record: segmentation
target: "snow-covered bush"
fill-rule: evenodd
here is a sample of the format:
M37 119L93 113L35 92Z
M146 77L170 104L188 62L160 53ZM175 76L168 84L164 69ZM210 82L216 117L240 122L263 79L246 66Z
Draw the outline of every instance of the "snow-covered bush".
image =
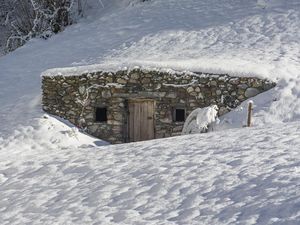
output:
M85 11L90 3L93 7L96 5L101 8L105 8L106 6L111 0L0 0L0 26L5 26L5 28L8 32L8 34L0 34L0 40L4 38L7 39L6 44L6 52L12 51L26 43L29 39L36 37L47 38L54 34L64 30L65 27L77 21L77 19L85 15L86 15ZM115 0L120 2L131 5L140 2L145 2L150 0Z
M46 38L64 29L64 27L68 25L72 22L70 18L70 12L74 3L74 0L14 0L9 4L12 4L13 11L8 19L8 26L10 26L10 30L11 34L7 41L7 50L9 51L13 50L24 43L31 38L39 36L39 37Z
M22 45L31 38L38 37L47 38L53 34L62 31L67 26L73 23L74 19L72 16L75 10L80 14L82 9L82 0L2 0L0 14L2 19L2 23L4 22L10 34L7 38L6 51L11 51Z
M214 122L218 121L217 115L218 111L218 109L217 105L213 105L208 107L202 108L198 108L191 112L189 116L187 118L183 128L182 133L183 135L187 134L200 133L207 132L208 130L208 126Z

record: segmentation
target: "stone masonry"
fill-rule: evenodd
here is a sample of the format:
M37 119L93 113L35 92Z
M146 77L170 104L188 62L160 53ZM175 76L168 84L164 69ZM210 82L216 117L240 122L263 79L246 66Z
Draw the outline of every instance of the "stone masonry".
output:
M128 100L137 98L154 99L156 103L155 116L155 133L156 138L160 138L173 136L181 134L184 122L174 122L173 115L173 110L177 107L184 108L187 115L196 108L200 108L216 104L220 109L219 114L220 116L231 110L247 99L272 88L276 85L268 80L263 80L258 78L242 77L234 77L226 75L195 73L168 72L152 71L137 69L128 71L126 70L115 72L96 72L83 74L79 76L65 76L61 75L53 76L43 76L42 80L43 96L43 107L44 111L61 117L68 120L88 133L94 136L112 143L121 143L128 142ZM107 107L107 122L95 122L95 109L98 107Z

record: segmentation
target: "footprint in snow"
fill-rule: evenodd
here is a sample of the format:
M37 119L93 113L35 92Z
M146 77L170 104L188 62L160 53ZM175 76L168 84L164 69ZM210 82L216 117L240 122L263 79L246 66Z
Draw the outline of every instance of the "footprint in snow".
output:
M4 183L8 178L4 175L6 174L0 174L0 184Z

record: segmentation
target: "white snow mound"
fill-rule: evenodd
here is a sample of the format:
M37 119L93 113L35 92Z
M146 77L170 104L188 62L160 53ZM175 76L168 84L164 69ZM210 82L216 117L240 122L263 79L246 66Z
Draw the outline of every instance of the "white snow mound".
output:
M300 84L300 0L267 0L263 1L249 0L154 0L132 5L130 1L102 0L104 8L91 8L93 14L48 40L35 39L10 54L0 57L0 210L0 220L2 225L23 224L190 224L220 225L227 224L291 224L300 225L299 156ZM233 75L253 75L278 81L277 87L254 98L254 129L238 129L116 146L96 147L105 143L88 136L52 117L45 118L41 108L41 73L47 69L63 67L75 67L71 73L80 73L84 65L88 70L96 64L95 68L106 68L115 69L138 66L145 68L166 68L171 70L229 73ZM242 127L245 117L245 104L220 119L220 129L231 127ZM65 71L55 69L54 73Z
M189 135L168 139L104 147L62 145L61 141L39 138L31 138L32 130L27 130L28 136L23 133L15 134L15 138L8 141L0 140L0 193L1 198L0 209L0 219L2 225L21 224L81 224L163 224L167 225L178 224L201 224L208 225L241 224L245 225L256 224L260 225L271 224L300 224L299 204L300 194L299 189L300 175L300 128L299 123L290 123L285 126L276 125L262 128L238 129L194 135Z

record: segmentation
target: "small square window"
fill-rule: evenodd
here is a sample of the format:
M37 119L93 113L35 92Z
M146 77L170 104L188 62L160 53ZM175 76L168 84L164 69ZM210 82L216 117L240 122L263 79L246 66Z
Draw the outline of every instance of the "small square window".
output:
M96 110L96 122L106 122L107 120L107 108L101 107L103 108L97 107Z
M174 112L174 122L184 122L185 120L185 109L180 108L176 108Z

